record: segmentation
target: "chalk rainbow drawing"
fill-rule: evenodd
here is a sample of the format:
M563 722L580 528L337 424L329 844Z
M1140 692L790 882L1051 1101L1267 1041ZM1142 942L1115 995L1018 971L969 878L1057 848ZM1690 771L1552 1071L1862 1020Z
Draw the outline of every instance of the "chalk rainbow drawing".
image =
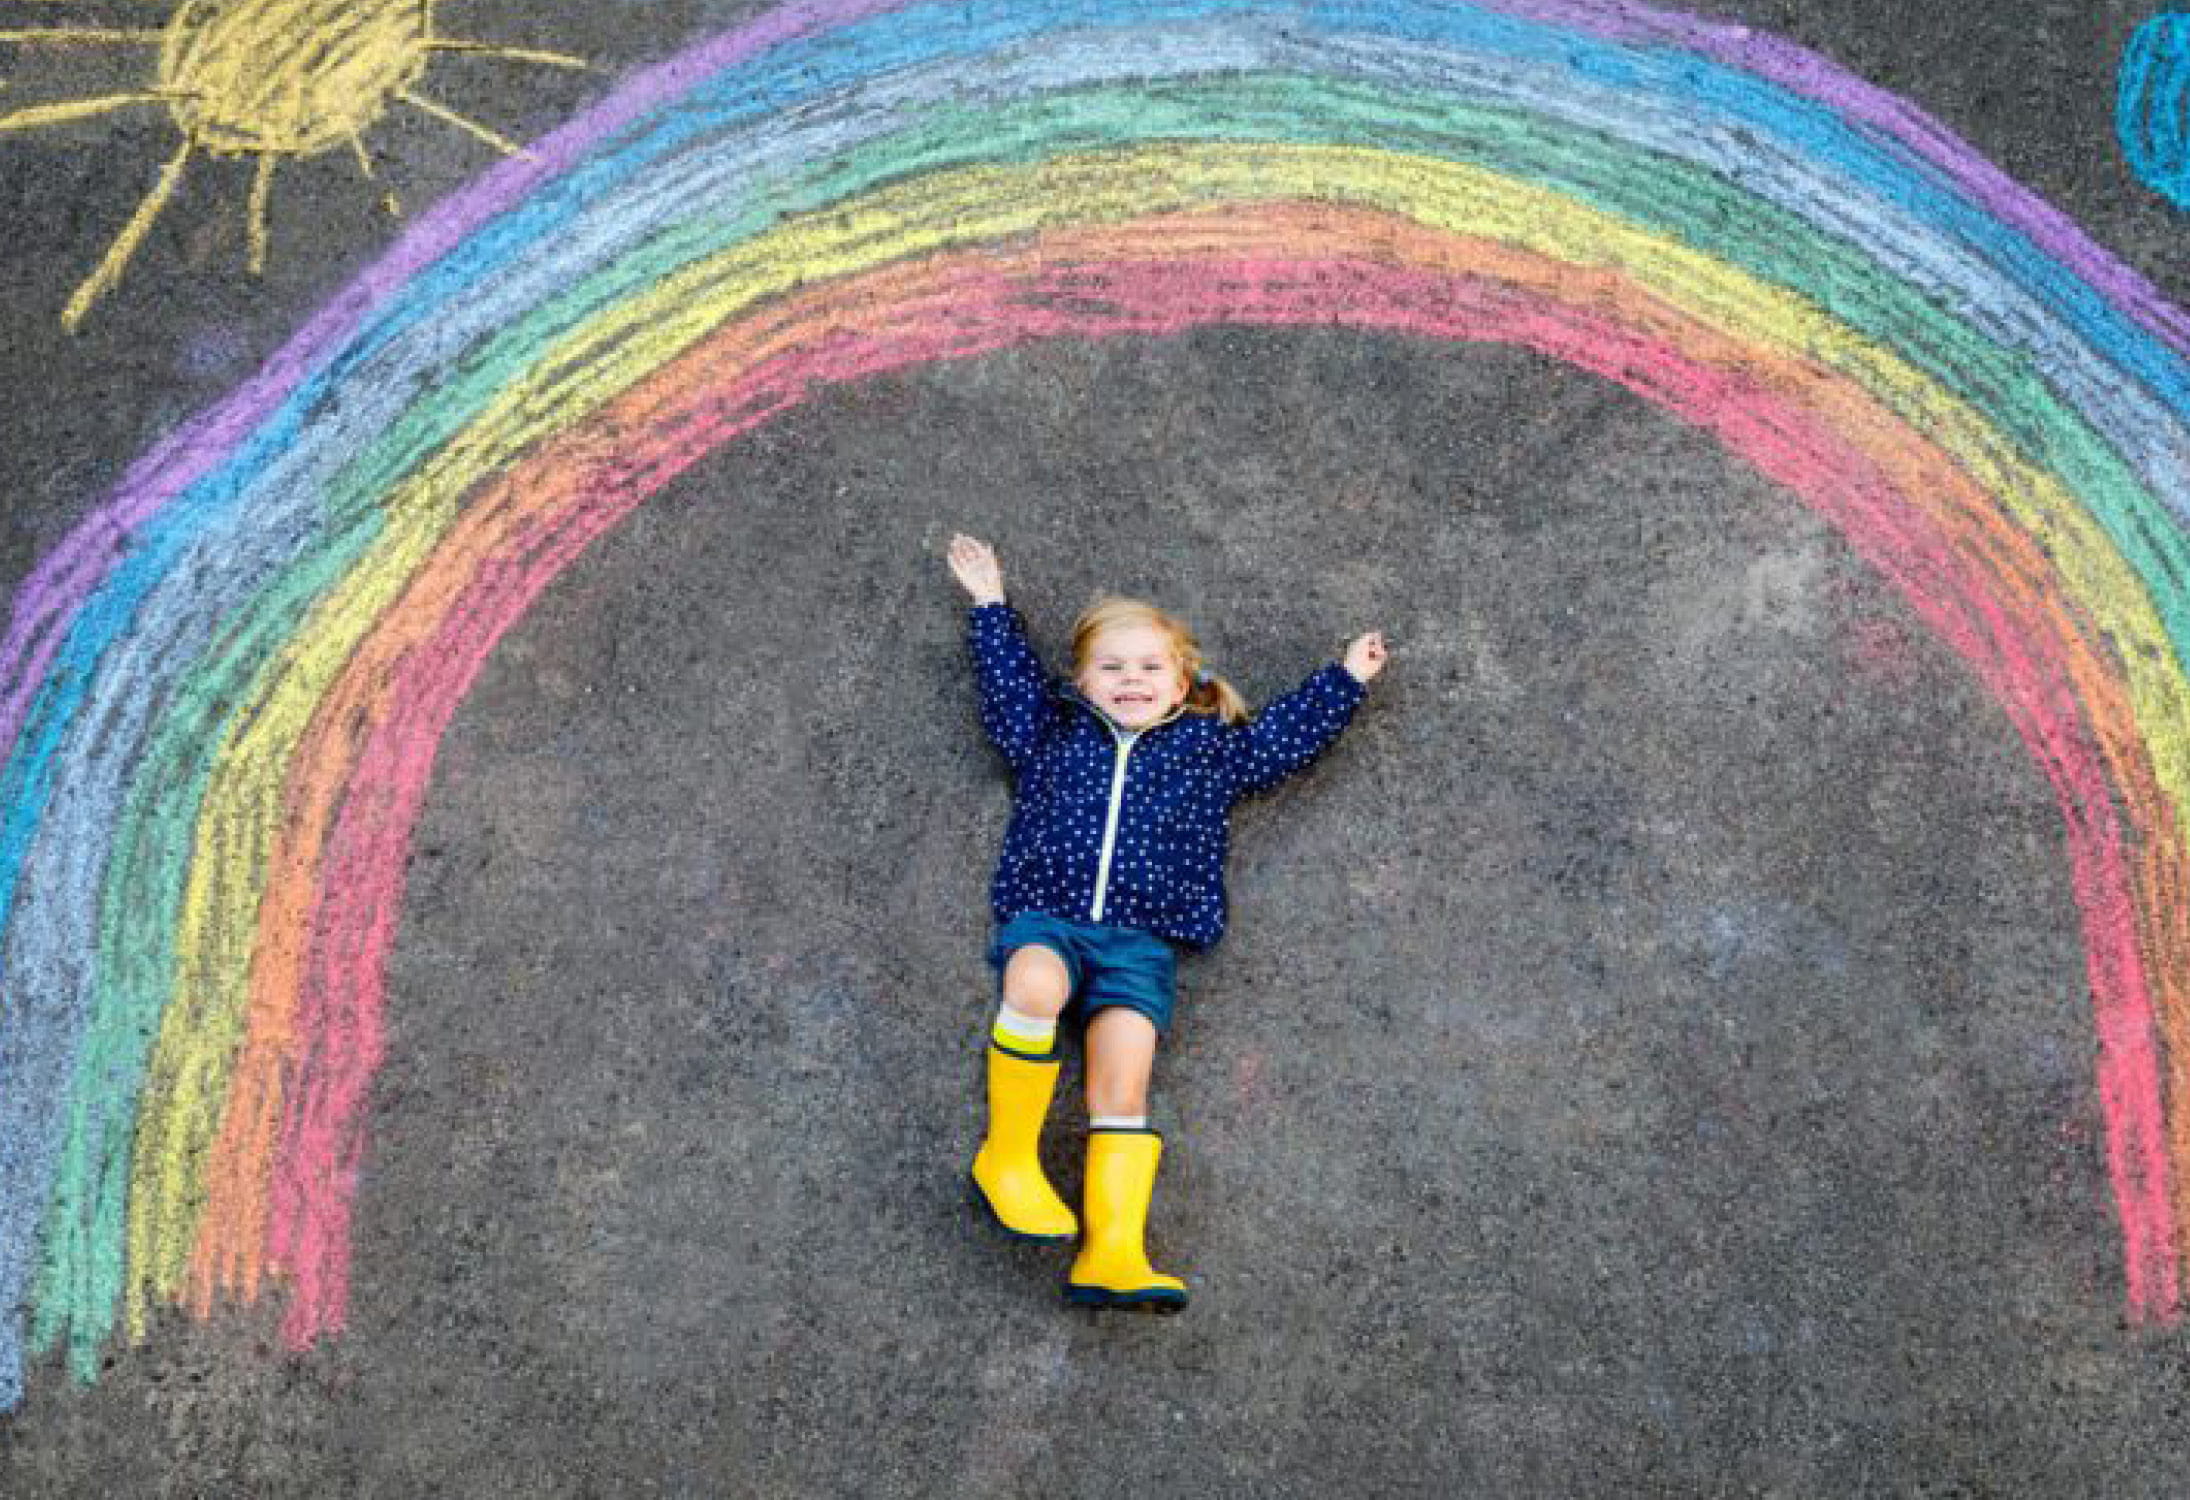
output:
M2176 1319L2190 1108L2179 1107L2189 1058L2182 810L2190 779L2183 644L2189 322L2132 271L1914 107L1768 35L1618 1L1006 0L956 6L817 0L773 12L671 59L427 215L238 392L147 454L21 590L1 656L0 1308L29 1307L0 1343L0 1381L16 1400L24 1351L61 1347L85 1376L118 1318L141 1334L150 1307L286 1294L285 1340L302 1349L344 1325L351 1220L408 842L443 730L487 654L562 567L676 473L825 384L1045 338L1167 334L1204 324L1327 325L1527 346L1628 387L1708 433L1833 522L1992 693L2057 794L2084 934L2106 1152L2133 1318Z
M248 209L249 265L254 274L263 270L268 244L268 203L277 162L348 146L368 181L377 176L363 135L398 102L474 135L505 154L520 154L516 144L420 92L419 82L434 53L458 52L579 69L586 63L565 54L442 37L436 26L433 0L178 0L170 20L161 29L52 26L0 30L0 43L39 45L119 44L157 47L155 76L143 90L23 108L0 116L0 133L24 131L144 106L166 107L183 138L150 190L63 310L63 323L73 331L100 296L113 287L172 195L194 154L253 156L257 163ZM392 217L400 208L390 192L382 200Z

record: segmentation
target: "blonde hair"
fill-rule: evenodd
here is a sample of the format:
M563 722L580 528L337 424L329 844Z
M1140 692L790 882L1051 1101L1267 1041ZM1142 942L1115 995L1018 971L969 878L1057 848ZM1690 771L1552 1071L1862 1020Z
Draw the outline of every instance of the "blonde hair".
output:
M1148 602L1119 596L1101 596L1080 614L1073 628L1072 643L1073 676L1077 679L1086 668L1094 641L1106 631L1116 628L1149 627L1165 634L1189 684L1182 707L1187 712L1218 715L1228 724L1244 723L1251 715L1244 698L1227 682L1207 672L1201 650L1190 628L1180 619Z

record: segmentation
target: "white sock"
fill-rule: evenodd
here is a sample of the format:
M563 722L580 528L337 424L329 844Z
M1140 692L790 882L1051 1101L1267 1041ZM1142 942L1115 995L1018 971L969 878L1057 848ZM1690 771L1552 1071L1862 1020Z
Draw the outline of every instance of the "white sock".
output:
M1024 1014L1003 1003L992 1026L992 1038L1012 1051L1045 1055L1052 1050L1058 1026L1056 1017L1045 1018Z
M1145 1130L1147 1117L1143 1114L1131 1116L1091 1116L1089 1122L1090 1130Z

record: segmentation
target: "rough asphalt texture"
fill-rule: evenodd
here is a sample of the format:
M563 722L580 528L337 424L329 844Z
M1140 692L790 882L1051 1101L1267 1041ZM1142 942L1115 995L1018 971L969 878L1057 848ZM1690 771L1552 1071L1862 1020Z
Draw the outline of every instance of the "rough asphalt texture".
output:
M1170 342L1042 347L833 392L701 465L568 571L491 662L448 736L417 838L360 1213L350 1331L302 1360L276 1356L271 1311L162 1326L84 1390L46 1363L0 1438L0 1494L2179 1495L2190 1478L2190 1333L2127 1331L2099 1138L2082 955L2053 800L1999 712L1829 529L1697 434L1608 386L1528 355L1345 335L1216 332ZM1008 1244L967 1209L961 1175L977 1137L986 881L1007 806L1003 769L980 738L944 541L960 528L991 539L1047 653L1098 588L1152 594L1194 619L1218 667L1259 701L1374 626L1396 656L1336 753L1237 821L1233 935L1185 971L1182 1020L1158 1067L1156 1118L1173 1143L1155 1203L1153 1251L1196 1292L1180 1319L1097 1319L1059 1305L1060 1254ZM212 165L91 330L69 339L51 317L165 149L153 122L123 120L1 141L0 588L10 587L152 440L229 389L386 241L371 198L336 160L286 172L269 275L239 272L246 165ZM1932 110L2169 291L2190 300L2190 224L2133 183L2110 136L2113 66L2145 4L2032 0L1908 11L1899 0L1691 5L1795 38ZM615 76L736 18L735 5L524 6L468 3L469 33L585 53ZM447 93L513 135L548 129L606 84L464 62ZM482 164L474 144L414 119L388 123L389 174L422 205ZM1077 1185L1078 1104L1051 1130L1055 1174ZM88 94L124 75L70 53Z

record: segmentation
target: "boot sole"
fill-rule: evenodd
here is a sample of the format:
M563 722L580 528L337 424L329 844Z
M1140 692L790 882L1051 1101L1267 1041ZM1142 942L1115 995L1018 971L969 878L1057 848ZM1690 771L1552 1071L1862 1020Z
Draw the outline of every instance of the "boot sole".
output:
M1146 1288L1121 1291L1107 1288L1067 1283L1063 1295L1068 1303L1096 1310L1141 1311L1161 1314L1175 1313L1184 1309L1188 1301L1187 1292L1166 1288Z
M993 1224L1009 1237L1026 1243L1043 1244L1069 1244L1077 1239L1077 1231L1049 1234L1030 1232L1015 1228L1003 1220L976 1177L969 1171L965 1181L971 1197Z

